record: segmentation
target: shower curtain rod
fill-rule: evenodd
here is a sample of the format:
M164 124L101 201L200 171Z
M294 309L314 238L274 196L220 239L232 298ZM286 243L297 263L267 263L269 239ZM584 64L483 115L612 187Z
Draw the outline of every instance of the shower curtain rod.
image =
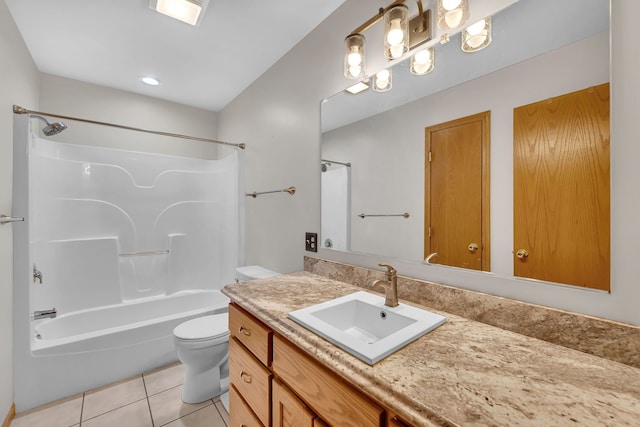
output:
M241 149L245 149L246 145L243 143L231 143L210 139L190 136L179 134L157 131L110 123L68 116L36 111L29 110L13 104L13 110L14 114L33 114L46 116L88 123L101 125L123 129L159 135L191 140L234 146Z

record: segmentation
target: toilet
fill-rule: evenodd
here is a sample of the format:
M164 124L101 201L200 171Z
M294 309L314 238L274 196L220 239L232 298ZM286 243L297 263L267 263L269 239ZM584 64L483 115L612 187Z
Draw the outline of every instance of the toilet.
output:
M228 354L229 344L228 313L209 315L189 320L180 324L173 330L174 340L178 359L185 365L182 399L185 403L199 403L220 395L223 405L228 409L229 370L228 365ZM246 281L275 276L281 274L257 265L238 267L236 271L236 281Z

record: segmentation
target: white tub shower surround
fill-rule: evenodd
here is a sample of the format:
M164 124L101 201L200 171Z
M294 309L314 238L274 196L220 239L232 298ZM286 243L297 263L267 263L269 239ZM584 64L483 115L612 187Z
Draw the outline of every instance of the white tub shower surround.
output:
M14 124L14 216L25 216L25 222L14 228L15 263L14 300L15 404L19 411L139 373L177 360L171 331L178 323L194 317L227 311L228 300L218 289L234 280L234 271L240 260L240 226L242 202L239 170L242 153L236 150L221 160L204 160L59 143L33 136L27 116L16 116ZM31 319L34 311L57 310L57 318ZM42 283L33 277L34 268L42 273Z

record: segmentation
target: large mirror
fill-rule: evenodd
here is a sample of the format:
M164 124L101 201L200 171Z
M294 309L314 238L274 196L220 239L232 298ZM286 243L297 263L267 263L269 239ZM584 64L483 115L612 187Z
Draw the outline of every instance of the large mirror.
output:
M368 90L355 95L343 91L328 98L322 105L322 216L320 243L323 248L386 256L413 261L423 261L425 257L425 152L425 128L490 111L490 159L487 163L490 184L487 193L490 215L486 238L491 250L490 260L483 270L504 275L514 275L514 149L514 108L609 82L609 0L520 0L492 17L492 44L477 53L463 53L460 48L460 35L453 36L448 43L435 45L435 69L425 77L410 75L408 60L392 67L393 87L389 92L381 93Z

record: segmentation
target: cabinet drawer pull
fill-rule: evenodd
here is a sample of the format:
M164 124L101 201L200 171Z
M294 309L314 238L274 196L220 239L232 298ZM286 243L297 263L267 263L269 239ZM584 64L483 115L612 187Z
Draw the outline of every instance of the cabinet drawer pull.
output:
M239 327L239 332L240 334L244 334L246 336L251 336L251 330L246 328L242 326Z
M248 374L243 371L241 371L240 376L241 379L245 382L250 384L252 381L252 376Z
M395 415L392 419L391 417L391 424L394 425L402 427L409 427L408 424L407 424L402 421L396 416Z

